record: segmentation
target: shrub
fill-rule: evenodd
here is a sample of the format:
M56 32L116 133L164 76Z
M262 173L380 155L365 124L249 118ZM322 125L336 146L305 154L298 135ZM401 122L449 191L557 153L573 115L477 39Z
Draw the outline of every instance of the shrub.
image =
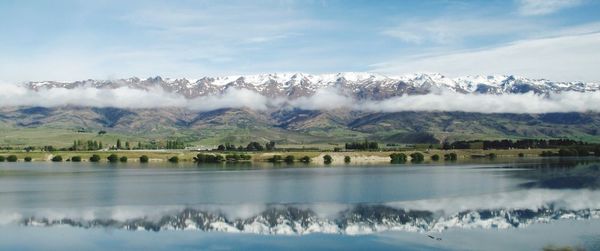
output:
M140 163L147 163L149 160L148 156L144 155L141 155L139 159Z
M524 153L518 153L518 157L524 157L525 156Z
M118 161L119 159L117 155L116 154L112 154L108 156L107 159L109 162L113 163Z
M251 160L252 156L248 154L240 154L240 158L243 160Z
M410 154L411 160L411 162L422 162L424 159L424 155L422 153L418 152L413 152L415 153Z
M391 163L402 163L406 162L407 158L407 155L403 153L392 153L391 155L390 153Z
M277 162L281 162L283 159L281 155L273 155L272 157L268 159L269 162L273 162L273 163Z
M16 162L18 159L16 155L10 155L5 159L9 162Z
M218 163L224 161L225 159L222 155L218 154L217 155L211 154L207 154L201 153L194 157L194 161L197 163Z
M119 158L119 161L122 162L127 162L128 160L129 159L125 156L123 156Z
M344 159L345 164L346 163L350 163L351 161L351 157L349 156L345 156Z
M488 156L489 159L494 159L498 156L494 153L489 153Z
M293 163L295 161L295 157L293 155L289 155L285 157L284 160L286 163Z
M452 161L457 160L457 154L455 153L447 153L449 154L444 154L444 160L449 161L447 160Z
M71 156L71 161L74 162L81 162L81 160L82 160L80 156L73 156L72 158Z
M441 157L437 154L435 154L431 156L431 160L436 161L438 161L440 158Z
M330 155L326 155L322 158L324 159L324 163L327 164L331 164L333 160L333 159Z
M4 162L6 158L5 157L5 156L0 155L0 162Z
M91 162L98 162L102 159L101 158L99 155L95 154L93 155L89 158L90 163Z
M51 160L51 161L56 162L62 162L63 160L62 156L58 155L56 156L54 156Z
M176 156L174 156L168 159L168 161L172 163L177 163L179 162L179 158Z
M31 162L32 161L32 157L28 156L27 155L24 159L25 162Z
M308 156L304 156L298 160L301 162L304 163L309 163L311 162L311 158Z

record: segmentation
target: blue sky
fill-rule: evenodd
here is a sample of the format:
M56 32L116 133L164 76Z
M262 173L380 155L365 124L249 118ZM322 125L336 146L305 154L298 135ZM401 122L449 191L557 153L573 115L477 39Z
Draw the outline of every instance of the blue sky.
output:
M205 76L283 72L321 73L355 71L369 71L392 75L416 72L437 72L451 76L483 74L511 74L559 80L600 81L600 16L600 1L582 0L455 1L449 0L415 1L304 1L284 0L262 1L36 1L4 0L0 3L0 82L16 82L34 80L75 80L91 78L101 79L156 76L197 78Z

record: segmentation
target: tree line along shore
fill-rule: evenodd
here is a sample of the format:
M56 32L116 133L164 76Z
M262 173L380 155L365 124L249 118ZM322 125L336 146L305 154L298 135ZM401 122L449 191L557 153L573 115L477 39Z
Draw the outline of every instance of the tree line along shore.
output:
M174 163L183 162L211 163L230 162L259 162L288 163L298 162L307 163L313 162L318 163L384 162L401 163L405 162L450 161L465 159L487 159L542 156L547 157L600 156L600 145L566 139L546 140L533 139L511 140L491 140L457 141L450 143L422 145L390 144L382 145L376 142L366 140L334 145L333 149L286 147L279 147L273 140L263 144L256 142L250 142L245 145L221 144L210 149L199 150L187 149L181 140L166 141L165 147L161 149L144 149L144 144L139 142L134 147L128 142L123 143L117 139L116 144L110 145L105 148L103 142L75 140L70 148L56 148L52 146L15 148L11 147L0 146L0 162L34 161L75 162L161 162L165 161Z
M376 163L390 162L395 163L414 162L449 161L472 159L521 158L521 157L558 156L560 149L521 149L499 150L436 150L390 152L386 151L351 151L345 152L323 151L269 151L240 153L223 151L209 151L201 152L185 150L155 151L134 151L126 150L104 151L55 151L51 152L35 151L28 152L18 151L8 151L0 152L0 162L17 162L40 161L67 162L110 162L114 163L133 162L169 162L173 163L186 162L211 163L228 162L263 162L286 163L298 162L303 163Z

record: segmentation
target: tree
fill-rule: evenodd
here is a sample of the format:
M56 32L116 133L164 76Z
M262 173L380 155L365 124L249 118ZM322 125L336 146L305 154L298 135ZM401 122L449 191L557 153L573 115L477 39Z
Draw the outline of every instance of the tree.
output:
M295 157L292 155L287 155L284 160L285 162L289 164L289 163L293 163L295 161Z
M447 153L449 154L444 154L444 160L449 161L453 161L457 160L457 154L455 153Z
M217 155L211 154L209 154L199 153L194 159L195 162L200 164L201 163L219 163L223 161L225 161L225 159L222 155L218 154Z
M324 155L326 156L323 156L324 164L331 164L333 160L332 156L328 155Z
M391 155L390 153L391 163L402 163L406 162L407 158L407 155L403 153L392 153Z
M74 162L81 162L81 157L79 156L73 156L72 158L71 156L71 161Z
M129 159L125 156L123 156L119 158L119 161L122 162L127 162L128 160Z
M176 156L174 156L168 159L168 161L172 163L177 163L179 162L179 158Z
M58 155L54 156L51 160L51 161L56 162L62 162L63 160L62 156Z
M117 139L116 147L117 149L121 149L122 145L121 147L121 143L120 139Z
M114 163L118 161L119 160L118 155L114 154L112 154L108 156L107 159L109 162Z
M281 155L273 155L272 157L267 160L270 162L274 162L272 163L281 162L283 159Z
M27 155L24 159L25 162L31 162L32 161L32 157L28 156Z
M18 159L16 155L10 155L5 159L9 162L16 162Z
M438 161L440 158L441 157L437 154L435 154L431 156L431 160L436 161Z
M350 163L351 161L351 157L349 156L345 156L344 159L345 164L346 163Z
M424 159L424 155L422 153L418 152L415 152L410 154L411 160L411 162L422 162Z
M225 151L226 149L225 145L221 144L217 147L218 152L219 151Z
M140 159L140 163L147 163L149 160L148 156L144 155L142 155L141 157L140 155L139 161Z
M137 150L138 149L142 149L142 146L141 142L138 142Z
M298 160L301 162L304 163L309 163L311 162L311 158L308 156L304 156Z
M130 145L131 144L127 141L125 144L125 148L128 150L131 150Z
M5 156L0 155L0 162L4 162L6 160Z
M99 162L101 158L99 155L95 154L91 156L89 160L91 161L89 162Z
M264 148L260 143L256 142L251 142L247 145L246 150L249 151L263 151L264 149Z

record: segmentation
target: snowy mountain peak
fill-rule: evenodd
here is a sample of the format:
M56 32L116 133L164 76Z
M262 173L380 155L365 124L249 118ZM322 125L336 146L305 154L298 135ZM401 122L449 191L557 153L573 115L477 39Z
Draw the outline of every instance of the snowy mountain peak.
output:
M351 94L362 99L380 99L393 96L423 94L434 91L445 90L462 93L497 94L532 92L538 94L545 94L568 91L585 92L600 90L600 83L566 82L555 82L543 79L532 79L511 75L480 75L451 78L438 73L418 73L395 76L388 76L376 73L360 72L346 72L316 75L296 72L276 73L249 75L237 75L217 77L205 77L195 80L191 80L184 78L164 78L159 76L142 79L135 77L117 80L88 80L72 82L57 82L53 81L33 82L25 83L26 87L36 90L43 88L76 88L80 87L105 88L114 88L125 87L143 89L158 86L168 91L178 93L190 97L219 94L231 88L246 89L271 97L281 96L298 97L311 95L320 89L327 88L336 88L347 94Z

